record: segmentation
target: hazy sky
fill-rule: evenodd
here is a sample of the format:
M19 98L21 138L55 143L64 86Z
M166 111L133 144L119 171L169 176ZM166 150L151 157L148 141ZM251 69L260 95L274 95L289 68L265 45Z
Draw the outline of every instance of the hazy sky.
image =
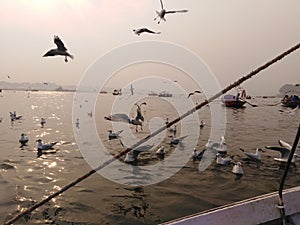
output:
M159 0L1 0L0 15L1 33L0 80L15 82L52 82L65 85L76 85L87 68L98 58L116 47L132 42L146 40L160 40L175 43L185 47L197 53L207 64L215 74L222 87L227 85L300 41L300 0L294 0L164 0L165 9L189 9L187 14L167 15L167 22L162 21L159 25L154 21L155 11L160 9ZM279 63L249 81L244 85L250 94L275 94L284 83L300 83L299 75L300 67L300 49ZM46 58L41 57L45 52L54 47L53 35L57 35L62 39L69 51L75 58L66 64L62 57ZM161 35L150 35L144 34L139 37L133 34L132 29L141 27L145 27L162 32ZM8 80L7 75L13 77Z

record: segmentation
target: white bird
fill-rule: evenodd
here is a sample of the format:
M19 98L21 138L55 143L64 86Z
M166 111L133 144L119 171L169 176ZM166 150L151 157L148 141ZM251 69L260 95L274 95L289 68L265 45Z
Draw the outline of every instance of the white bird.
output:
M174 134L174 137L176 135L177 131L177 127L175 124L174 126L169 128L168 130Z
M67 48L66 48L61 40L58 36L54 36L54 43L55 43L57 47L56 49L52 49L47 52L43 57L52 56L60 55L65 56L65 62L69 62L68 61L67 57L70 57L71 59L75 58L67 52Z
M53 149L53 146L57 144L59 142L54 142L46 144L43 144L41 139L39 139L37 140L38 144L38 148L37 146L38 150L46 150Z
M132 163L132 162L136 161L136 158L134 157L132 152L131 151L127 153L125 158L124 161L124 162L128 163Z
M120 134L123 130L118 131L114 133L113 134L112 130L107 131L109 132L109 136L108 134L109 140L116 139L118 138Z
M230 157L222 157L220 153L217 153L216 156L216 163L219 165L224 165L229 164L232 160L232 158Z
M232 173L239 175L243 175L244 173L244 172L241 166L242 164L239 162L238 162L233 166Z
M165 16L166 14L177 13L185 13L189 11L187 10L176 10L168 11L165 9L164 9L162 0L160 0L161 6L161 11L156 11L157 15L158 16L153 19L155 20L159 18L158 23L159 24L161 20L162 20L166 21Z
M205 123L202 119L200 122L200 129L202 129L205 125Z
M138 156L141 152L145 152L151 150L153 148L154 144L150 145L149 144L147 145L140 146L132 150L127 153L124 161L128 163L134 162L136 161ZM120 141L120 142L123 148L124 148L128 149L129 148L125 146L121 140Z
M283 162L287 162L291 151L292 147L291 145L281 140L278 141L280 146L267 146L264 148L272 150L279 151L281 154L280 158L274 158L275 161ZM297 154L294 154L291 162L294 163L295 163L298 156Z
M165 151L164 146L162 146L159 148L158 149L156 152L156 154L160 156L164 156L166 152Z
M212 144L211 148L215 149L216 150L221 153L226 153L227 151L227 147L224 136L221 136L221 139L219 143L216 143Z
M194 148L192 156L193 157L193 161L200 160L202 159L203 155L206 150L206 149L201 150L203 151L197 151L196 148Z
M144 102L139 105L138 104L134 104L138 107L137 109L137 113L135 118L130 118L128 115L121 113L114 114L109 116L105 116L104 119L111 121L118 122L122 122L132 124L136 126L136 132L138 132L138 126L140 126L141 130L143 130L142 125L143 125L144 117L142 116L141 109L141 105L144 105L142 104L146 105L146 102Z
M244 152L245 155L250 159L256 161L260 161L261 159L261 152L265 152L263 149L259 148L256 149L256 153L245 152L247 151L243 150L245 149L239 148L242 152Z
M150 30L147 28L137 28L139 29L134 29L133 31L136 35L140 36L138 35L142 35L140 34L147 32L145 33L155 34L159 34L162 32L157 32Z
M182 142L183 139L187 137L187 136L188 135L177 138L174 138L174 136L170 136L171 138L170 145L176 145Z
M207 148L211 148L213 144L214 143L210 140L209 139L205 146Z
M20 138L19 141L20 145L21 143L21 147L25 146L27 143L28 142L28 138L26 134L22 133Z

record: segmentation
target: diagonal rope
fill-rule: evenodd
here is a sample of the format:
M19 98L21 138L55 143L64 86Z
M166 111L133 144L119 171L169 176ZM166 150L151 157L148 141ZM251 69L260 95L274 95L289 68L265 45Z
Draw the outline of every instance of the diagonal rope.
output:
M18 214L11 219L4 223L3 225L7 225L12 224L18 220L25 215L30 213L36 209L43 205L52 199L61 194L82 181L86 179L93 174L98 171L110 164L133 149L134 149L153 137L170 127L176 123L190 115L216 99L230 90L238 86L247 80L251 78L260 72L264 70L273 64L277 62L293 52L300 48L300 43L299 43L282 53L266 63L242 77L236 81L214 95L208 99L197 105L182 115L170 122L168 125L164 126L150 134L133 145L129 148L126 149L121 152L97 167L97 168L91 170L82 176L78 178L64 187L58 191L50 195L46 198L38 202L22 212Z

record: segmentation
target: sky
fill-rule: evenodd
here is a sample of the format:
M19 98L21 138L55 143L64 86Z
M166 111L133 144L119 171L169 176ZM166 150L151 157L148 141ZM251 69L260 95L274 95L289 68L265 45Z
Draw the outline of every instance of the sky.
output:
M164 0L164 6L167 10L182 9L188 9L188 13L175 14L166 16L167 21L157 24L153 19L160 8L160 0L1 0L0 15L1 37L0 48L2 52L0 56L0 81L17 82L52 82L63 85L77 85L87 69L102 56L116 48L133 42L154 40L170 42L184 47L197 54L207 65L215 75L222 88L245 75L287 49L300 42L300 16L299 12L300 0L225 0ZM280 62L243 84L249 95L270 95L278 93L279 88L285 84L293 84L300 83L299 77L300 65L300 49ZM53 35L58 35L75 58L67 63L60 57L42 58L48 50L55 47L53 40ZM139 36L135 35L132 30L143 26L162 33L158 35L143 34ZM128 81L126 74L115 80L117 86L122 86L122 82ZM185 80L177 76L178 84ZM141 70L128 70L137 73Z

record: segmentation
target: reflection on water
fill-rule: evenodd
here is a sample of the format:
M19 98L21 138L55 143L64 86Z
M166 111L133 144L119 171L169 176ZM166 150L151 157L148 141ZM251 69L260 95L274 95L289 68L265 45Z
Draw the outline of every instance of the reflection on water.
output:
M275 162L273 158L278 156L277 152L269 151L264 152L260 163L247 160L238 147L254 152L257 147L262 148L266 145L276 145L279 138L291 143L295 137L300 115L280 114L281 106L265 106L273 103L274 99L254 99L258 107L248 106L242 109L227 109L227 123L225 137L229 155L233 156L234 162L241 161L245 174L238 178L231 172L232 166L219 166L214 162L204 171L200 173L198 167L199 162L190 159L183 168L166 168L179 170L176 174L170 178L157 184L144 187L131 187L114 183L98 175L94 175L44 206L31 215L20 220L19 225L29 220L28 224L155 224L261 194L277 190L284 165ZM5 91L1 100L0 115L3 119L0 126L0 223L4 221L38 201L58 190L90 169L81 154L75 142L72 125L71 110L73 98L72 93L31 92L29 99L26 92L13 92ZM103 115L110 115L109 106L114 99L112 95L101 95L98 100L96 115L92 118L87 115L92 109L84 109L84 103L80 109L87 111L86 118L80 119L80 128L86 123L91 123L95 120L99 136L107 149L107 154L115 154L121 151L122 147L118 140L108 140L108 130L112 128L109 122L103 120ZM149 175L145 167L159 162L164 163L173 151L169 144L168 131L162 136L163 144L167 152L164 159L157 158L154 150L140 153L137 164L142 167L132 167L131 170L141 170L145 177ZM178 116L172 107L168 110L160 110L161 102L154 98L149 100L144 113L145 120L149 122L155 116L161 117L161 120L153 120L153 124L159 124L167 118L171 120ZM202 151L210 134L210 111L208 106L198 112L199 118L204 120L206 124L200 132L197 149ZM45 142L59 142L52 153L37 156L37 141L39 137ZM298 162L289 171L286 187L296 186L300 184ZM29 139L28 145L20 148L18 141L21 133L26 133ZM9 116L9 111L16 111L18 115L23 115L22 119L11 124ZM146 124L143 132L135 133L132 126L133 135L139 138L149 134L150 124ZM183 143L183 149L192 156L193 148L187 143ZM46 118L47 122L42 129L40 125L40 118ZM91 143L82 141L85 146L91 146ZM178 124L179 137L181 124ZM117 166L114 172L119 173ZM192 125L199 126L195 121ZM159 171L155 176L161 176Z

